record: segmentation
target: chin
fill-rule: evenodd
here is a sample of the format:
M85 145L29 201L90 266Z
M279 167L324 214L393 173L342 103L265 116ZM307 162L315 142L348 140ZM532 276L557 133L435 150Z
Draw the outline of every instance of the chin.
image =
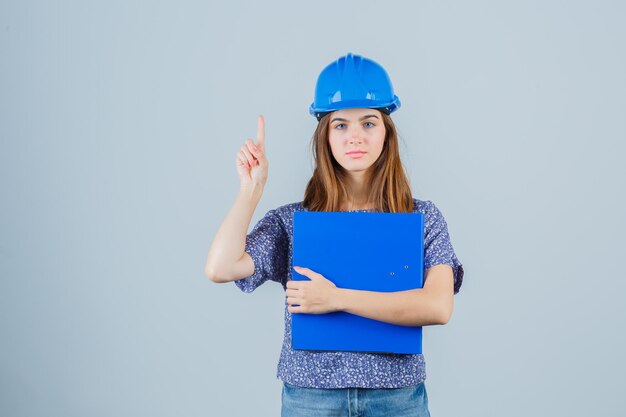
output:
M355 172L360 172L368 170L372 165L373 164L348 164L344 165L344 171Z

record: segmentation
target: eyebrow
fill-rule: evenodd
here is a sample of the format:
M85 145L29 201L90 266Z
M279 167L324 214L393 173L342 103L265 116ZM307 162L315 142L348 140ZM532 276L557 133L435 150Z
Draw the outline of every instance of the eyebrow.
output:
M370 115L366 115L360 118L359 117L359 121L362 121L368 118L373 118L371 117L378 119L378 116L377 116L373 114L368 114ZM336 121L348 122L348 120L344 118L333 118L330 123L332 123Z

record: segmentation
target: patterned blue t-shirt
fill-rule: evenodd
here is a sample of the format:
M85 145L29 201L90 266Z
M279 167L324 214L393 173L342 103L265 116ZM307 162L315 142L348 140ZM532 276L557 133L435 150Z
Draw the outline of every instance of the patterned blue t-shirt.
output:
M397 388L420 384L426 379L425 362L422 354L391 354L387 353L335 352L296 350L291 349L291 315L285 302L285 323L284 338L277 368L277 378L291 385L314 388L344 388L351 387L374 388ZM286 290L286 282L292 278L293 222L293 212L298 211L308 211L300 201L278 207L267 212L247 236L245 250L254 261L255 269L252 276L233 282L244 292L249 293L268 280L279 282ZM424 213L424 278L427 269L436 264L447 264L452 267L454 278L454 294L458 293L461 286L464 272L463 267L455 255L449 236L445 219L435 204L428 200L413 199L415 212ZM352 210L356 212L365 212L369 210Z

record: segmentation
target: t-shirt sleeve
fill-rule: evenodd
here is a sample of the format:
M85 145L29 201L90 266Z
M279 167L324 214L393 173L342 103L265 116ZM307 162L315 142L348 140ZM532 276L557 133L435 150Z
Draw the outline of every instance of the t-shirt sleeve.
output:
M432 201L427 201L427 207L425 211L424 222L424 229L425 233L424 240L424 269L425 271L432 266L438 264L447 264L451 266L453 270L454 282L454 294L458 293L462 283L464 272L463 266L457 257L451 244L446 221L440 211Z
M252 231L246 236L245 250L251 257L254 263L254 271L252 275L234 282L239 289L244 292L249 293L268 280L279 282L284 286L287 280L289 267L288 260L289 243L287 233L281 220L275 210L270 210L265 215L254 227Z

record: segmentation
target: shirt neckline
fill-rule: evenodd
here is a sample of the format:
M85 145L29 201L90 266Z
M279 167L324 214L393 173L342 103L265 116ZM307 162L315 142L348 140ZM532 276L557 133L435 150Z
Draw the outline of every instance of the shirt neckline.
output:
M340 213L359 212L374 212L375 209L360 209L356 210L340 211L338 212ZM310 211L309 209L303 206L302 202L299 202L300 208L301 209L304 211Z

